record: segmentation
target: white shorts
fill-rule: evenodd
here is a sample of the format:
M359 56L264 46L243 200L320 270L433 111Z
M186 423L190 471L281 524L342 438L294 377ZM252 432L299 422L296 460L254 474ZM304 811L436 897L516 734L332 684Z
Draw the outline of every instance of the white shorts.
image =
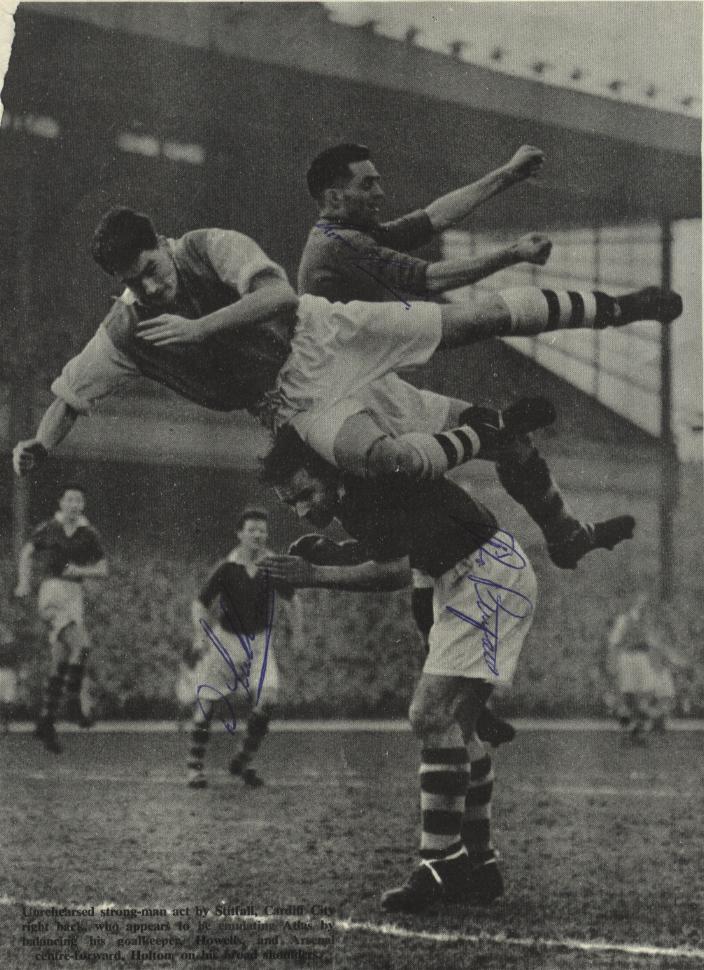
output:
M654 669L647 651L631 650L623 650L617 656L616 663L619 692L623 693L653 695L657 694L660 686L660 680L659 673Z
M205 654L192 670L182 666L177 683L177 696L180 702L215 701L223 696L256 703L258 698L278 693L280 679L279 670L273 654L273 630L267 650L264 632L249 639L239 637L216 624L213 628L213 633L235 666L233 671L226 657L210 639L203 635L207 645ZM261 672L266 654L266 668ZM236 681L236 690L230 689Z
M504 685L511 683L525 638L532 624L537 592L537 581L530 562L518 543L509 533L500 530L492 540L436 580L433 605L435 621L429 635L429 652L422 672L433 675L466 677Z
M83 596L82 584L74 581L52 578L43 581L40 586L38 596L38 610L40 617L49 625L49 640L52 646L56 646L60 634L64 628L74 622L88 644L88 640L84 625Z
M444 425L450 404L447 398L413 388L397 376L395 372L425 364L436 350L442 335L441 306L431 303L414 303L408 308L400 303L367 303L358 301L332 304L321 298L306 295L301 298L291 354L278 375L275 395L277 403L276 427L290 423L303 438L311 443L319 438L322 443L312 445L330 460L334 439L345 419L365 409L386 417L388 433L403 433L406 429L421 430L427 426Z
M17 677L15 672L12 668L0 667L0 704L12 704L16 701L17 685Z

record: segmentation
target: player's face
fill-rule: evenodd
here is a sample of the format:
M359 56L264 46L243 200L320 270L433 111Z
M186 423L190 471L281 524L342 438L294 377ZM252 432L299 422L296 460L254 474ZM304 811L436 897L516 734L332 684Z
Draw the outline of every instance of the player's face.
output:
M118 275L121 281L133 291L141 303L151 309L165 308L175 299L178 286L177 272L171 255L164 241L160 240L156 249L142 251L132 264L122 270Z
M247 551L251 553L260 552L266 548L268 536L268 529L267 524L264 520L256 519L249 519L244 522L242 527L237 533L237 538L240 545Z
M59 501L59 509L68 521L75 521L83 514L85 507L85 498L80 490L69 489L64 492Z
M278 495L287 505L295 511L298 517L307 521L320 529L329 525L335 516L338 503L338 495L336 485L314 476L305 469L298 469L285 485L277 488Z
M343 207L342 217L352 222L364 226L375 226L379 224L381 204L385 196L380 184L380 175L371 161L366 160L349 164L349 169L352 174L352 180L342 189Z

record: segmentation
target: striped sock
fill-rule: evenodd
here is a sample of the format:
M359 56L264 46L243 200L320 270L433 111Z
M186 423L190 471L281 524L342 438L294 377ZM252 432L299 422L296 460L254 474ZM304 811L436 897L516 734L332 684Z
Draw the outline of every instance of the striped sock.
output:
M420 853L421 859L442 859L463 851L460 831L469 776L467 751L465 747L423 748L420 773L422 830Z
M191 730L191 744L187 766L192 771L203 771L206 750L210 737L210 719L194 718Z
M67 700L77 702L79 701L85 668L85 664L68 664L66 674L65 685Z
M491 837L491 804L494 776L492 762L489 754L484 754L478 759L471 762L469 783L466 795L461 830L462 840L470 856L480 856L492 848Z
M621 313L619 301L599 291L573 291L540 289L532 287L515 287L499 292L501 297L510 309L511 321L508 336L526 336L558 330L582 328L591 329L602 329L619 323Z

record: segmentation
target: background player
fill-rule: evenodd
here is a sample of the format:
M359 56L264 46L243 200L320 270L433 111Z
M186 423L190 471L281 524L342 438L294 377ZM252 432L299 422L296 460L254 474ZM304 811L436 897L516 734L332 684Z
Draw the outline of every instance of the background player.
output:
M265 510L250 508L243 511L236 525L237 544L224 561L217 565L192 606L194 630L194 650L197 662L191 678L195 703L188 768L189 787L202 788L207 786L204 764L213 716L219 716L239 740L238 751L230 761L229 770L247 785L256 787L264 783L250 764L266 734L278 698L279 674L273 650L276 626L274 587L258 570L259 561L268 554L268 517ZM233 711L237 721L243 711L249 714L244 731L232 725Z
M39 614L47 625L51 650L50 671L36 733L49 751L57 754L62 751L55 729L56 714L65 688L66 696L66 715L82 727L90 726L91 721L81 708L81 691L85 667L90 649L90 642L84 623L83 579L104 579L109 572L100 537L85 516L85 495L80 485L70 484L65 487L59 498L58 509L53 518L40 524L21 550L15 595L23 599L31 593L33 578L40 577L37 605Z
M383 894L382 905L386 910L416 912L443 900L486 905L503 893L503 884L491 840L490 823L493 774L491 759L475 731L477 720L494 685L510 683L526 635L531 625L537 585L530 563L513 536L499 528L494 515L447 478L431 482L370 482L345 474L325 463L289 429L282 431L264 461L263 476L300 517L320 528L329 525L335 516L356 542L338 548L328 540L310 536L293 545L293 555L263 559L260 566L270 578L297 587L316 587L355 590L387 590L407 586L413 566L434 578L434 623L429 636L429 651L409 712L411 725L422 745L421 781L421 863L405 885Z
M5 624L0 622L0 729L4 735L8 733L17 698L17 667L20 660L20 649L13 631Z

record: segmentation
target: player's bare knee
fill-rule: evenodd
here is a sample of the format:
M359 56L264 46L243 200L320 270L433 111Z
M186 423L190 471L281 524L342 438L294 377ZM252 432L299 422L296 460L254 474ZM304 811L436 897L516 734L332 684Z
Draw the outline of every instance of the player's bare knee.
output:
M384 477L389 475L398 474L411 478L420 478L423 473L423 460L419 452L406 441L389 437L379 438L372 447L368 456L368 471L371 477Z

